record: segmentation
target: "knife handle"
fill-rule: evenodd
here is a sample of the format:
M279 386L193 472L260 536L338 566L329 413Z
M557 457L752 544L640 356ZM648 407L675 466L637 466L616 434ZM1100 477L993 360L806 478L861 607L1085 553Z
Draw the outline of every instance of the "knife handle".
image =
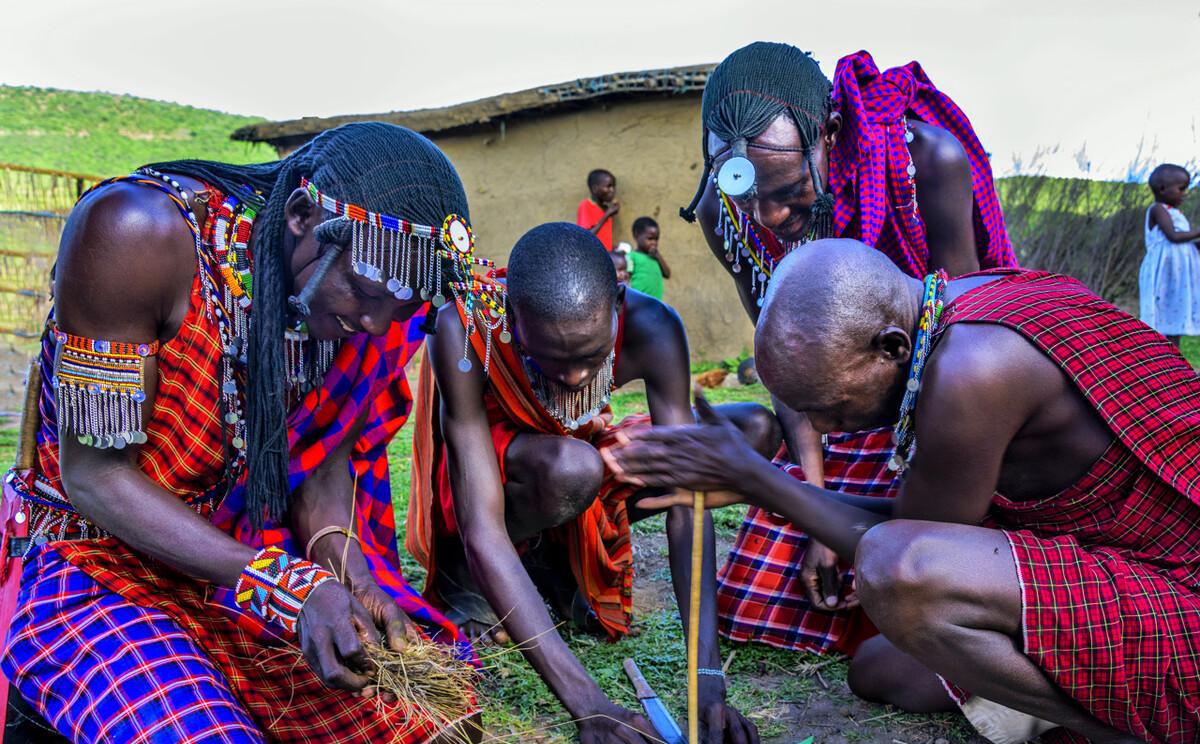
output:
M653 689L648 684L637 665L632 658L626 658L623 663L624 670L635 690L636 697L640 700L657 696Z

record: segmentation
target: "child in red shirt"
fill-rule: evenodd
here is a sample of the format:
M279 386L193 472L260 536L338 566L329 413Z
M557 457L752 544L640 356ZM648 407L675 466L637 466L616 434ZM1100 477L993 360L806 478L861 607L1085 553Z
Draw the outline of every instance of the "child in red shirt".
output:
M616 180L612 173L603 169L597 169L590 172L587 179L590 197L581 201L577 209L576 224L589 230L598 237L608 251L612 252L612 218L619 212L620 202L615 198Z

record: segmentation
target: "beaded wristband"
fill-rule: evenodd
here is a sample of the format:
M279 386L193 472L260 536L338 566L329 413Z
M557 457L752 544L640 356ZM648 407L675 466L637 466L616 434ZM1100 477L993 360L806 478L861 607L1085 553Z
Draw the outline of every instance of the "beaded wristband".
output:
M719 669L701 667L697 671L698 675L725 678L726 676L725 672Z
M243 570L235 586L235 601L238 605L270 622L275 622L290 632L295 632L304 602L313 589L326 581L335 580L333 574L308 561L296 558L277 548L269 547L259 551Z

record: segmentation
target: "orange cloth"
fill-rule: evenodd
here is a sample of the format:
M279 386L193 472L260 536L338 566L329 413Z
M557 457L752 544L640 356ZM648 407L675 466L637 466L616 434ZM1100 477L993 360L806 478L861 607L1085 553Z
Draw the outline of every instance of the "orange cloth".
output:
M597 500L572 523L546 531L549 537L567 546L572 573L604 629L612 639L628 633L632 614L633 558L626 500L637 488L617 481L611 472L606 472ZM416 400L412 475L405 547L428 570L427 591L435 574L433 543L435 536L458 533L440 426L436 385L426 356L422 363ZM617 431L648 425L648 416L628 417L617 426L609 426L612 411L608 408L574 432L565 428L538 404L513 344L505 344L493 337L488 387L483 397L503 478L503 452L518 432L576 437L599 448L613 443ZM478 332L470 337L478 359L485 355L484 339ZM622 310L616 345L620 351L624 316Z
M612 233L612 218L605 219L606 210L590 199L583 199L577 209L576 224L586 229L590 229L603 219L606 221L596 234L607 250L611 252L613 248Z

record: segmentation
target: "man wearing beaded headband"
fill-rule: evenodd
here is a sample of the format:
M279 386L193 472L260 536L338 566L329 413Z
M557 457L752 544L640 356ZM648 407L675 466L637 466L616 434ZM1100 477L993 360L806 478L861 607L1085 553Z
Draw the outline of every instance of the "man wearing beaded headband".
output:
M169 741L425 741L440 734L461 735L461 725L408 705L371 700L365 644L386 643L397 650L419 631L471 653L453 624L422 600L400 575L385 446L404 423L411 399L402 368L424 337L414 316L447 293L440 265L447 254L468 250L453 266L470 262L466 196L452 165L432 143L411 131L379 122L330 129L283 161L250 167L190 160L163 164L100 185L83 198L68 220L59 256L56 301L41 355L41 413L35 466L6 478L7 505L25 503L8 522L5 550L26 564L3 663L4 673L47 720L74 740Z
M705 490L712 506L743 499L775 511L855 562L861 604L880 630L872 655L857 655L850 667L851 688L863 695L919 712L953 709L956 702L978 730L994 742L1022 742L1052 728L1039 741L1190 742L1200 738L1196 707L1200 692L1200 572L1194 526L1200 522L1200 380L1166 338L1091 293L1075 279L1041 272L999 269L947 280L941 273L916 281L860 242L823 241L782 261L755 333L757 368L767 389L826 431L893 422L903 477L896 500L871 499L824 490L785 476L743 444L740 436L714 412L704 416L710 424L630 434L633 442L606 453L633 483Z
M644 719L611 703L557 634L538 589L562 616L616 638L630 631L632 562L630 522L650 513L637 508L638 490L615 482L605 471L597 450L621 431L692 420L688 396L690 374L686 337L677 314L658 300L618 285L605 247L584 228L556 222L530 230L514 246L507 269L507 326L489 312L471 312L465 307L443 308L428 352L437 386L423 368L417 416L413 486L408 525L408 547L431 571L427 594L435 595L472 634L483 634L489 624L502 624L577 722L584 742L643 742L651 731ZM713 550L706 550L701 659L706 670L701 697L707 741L756 741L754 726L725 704L715 623ZM688 606L691 510L679 507L667 515L670 558L680 607ZM612 425L608 398L613 387L644 379L650 414ZM729 410L766 453L779 445L772 415L763 407L744 403Z
M776 263L791 250L816 237L857 237L886 255L909 276L921 277L938 267L953 275L981 268L1015 265L986 155L967 118L948 96L935 88L917 62L880 73L870 55L862 51L839 60L832 84L809 55L787 44L757 42L734 52L714 70L705 88L702 109L705 171L693 204L682 212L689 221L697 215L711 250L731 274L750 319L756 320ZM874 631L854 607L849 575L839 568L835 555L775 516L752 507L719 578L719 608L722 631L734 640L757 640L779 647L851 653ZM792 462L779 462L791 475L859 495L894 496L894 472L886 466L892 445L887 431L817 435L803 418L776 404Z

